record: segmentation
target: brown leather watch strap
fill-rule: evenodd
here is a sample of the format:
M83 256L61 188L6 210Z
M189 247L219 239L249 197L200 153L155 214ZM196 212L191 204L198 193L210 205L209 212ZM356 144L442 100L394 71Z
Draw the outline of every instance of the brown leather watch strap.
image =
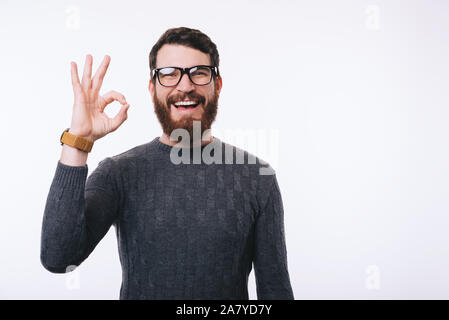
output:
M67 128L62 134L60 139L61 145L65 144L76 148L82 151L86 152L90 152L92 148L94 142L88 139L77 136L68 132L71 128Z

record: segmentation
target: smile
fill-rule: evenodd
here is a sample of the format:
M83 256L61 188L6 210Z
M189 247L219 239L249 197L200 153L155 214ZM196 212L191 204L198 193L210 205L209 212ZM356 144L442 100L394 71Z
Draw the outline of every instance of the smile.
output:
M177 108L186 109L191 108L195 108L200 104L196 101L177 101L179 102L175 102L174 105Z
M196 101L192 101L188 100L190 101L179 101L172 104L176 109L177 111L182 112L192 112L199 108L200 103Z

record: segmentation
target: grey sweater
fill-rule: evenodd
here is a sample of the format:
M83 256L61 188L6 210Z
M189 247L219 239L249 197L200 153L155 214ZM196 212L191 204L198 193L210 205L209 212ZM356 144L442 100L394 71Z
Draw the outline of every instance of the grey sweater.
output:
M174 164L170 155L173 147L177 152L182 149L161 143L158 138L115 156L105 158L87 178L88 166L67 166L58 161L44 211L41 238L41 263L49 272L62 273L71 271L88 257L113 224L115 228L122 270L121 299L248 299L248 277L254 265L258 299L294 299L288 272L284 228L282 199L275 173L261 175L261 168L271 168L267 163L247 152L224 142L217 138L208 145L210 155L222 160L215 163L193 163L194 155L206 151L204 146L189 149L190 163ZM244 164L236 164L238 154L244 154ZM255 164L250 164L249 156L257 160ZM230 149L232 158L228 158Z

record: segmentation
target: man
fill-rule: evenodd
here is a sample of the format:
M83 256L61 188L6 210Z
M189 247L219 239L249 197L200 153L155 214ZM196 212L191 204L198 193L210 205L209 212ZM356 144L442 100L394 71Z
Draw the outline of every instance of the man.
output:
M100 97L98 93L111 58L106 56L95 74L91 77L92 57L87 54L82 80L79 80L76 63L71 63L72 82L75 98L70 130L62 135L62 151L48 196L43 219L41 246L41 262L47 270L57 273L69 272L82 263L90 254L112 225L116 228L120 257L123 273L120 299L248 299L247 280L254 263L258 299L294 299L287 264L282 201L275 174L261 174L262 161L258 157L256 163L229 163L225 150L231 150L232 160L242 151L246 159L251 159L250 154L224 142L210 134L210 127L216 116L218 99L222 86L222 79L219 73L219 55L216 47L209 37L198 30L181 27L167 30L152 48L149 59L151 75L149 86L156 114L163 129L163 134L149 142L115 156L105 158L87 179L88 169L86 159L94 141L117 129L126 119L129 105L123 95L113 90ZM183 152L189 161L199 152L219 159L213 163L182 161L174 164L174 159ZM116 100L124 106L112 120L103 112L106 105ZM200 134L196 130L200 123Z

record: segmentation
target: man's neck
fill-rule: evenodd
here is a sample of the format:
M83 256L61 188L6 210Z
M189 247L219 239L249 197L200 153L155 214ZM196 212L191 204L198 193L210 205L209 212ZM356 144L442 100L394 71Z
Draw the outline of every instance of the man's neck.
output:
M186 141L182 140L181 142L172 141L167 134L163 133L160 137L159 140L160 142L165 144L167 145L174 146L176 145L182 147L192 147L190 139ZM211 135L206 135L206 140L201 140L201 145L203 146L208 144L214 141L214 137ZM194 140L196 141L193 141L193 146L197 146L199 145L199 141Z

